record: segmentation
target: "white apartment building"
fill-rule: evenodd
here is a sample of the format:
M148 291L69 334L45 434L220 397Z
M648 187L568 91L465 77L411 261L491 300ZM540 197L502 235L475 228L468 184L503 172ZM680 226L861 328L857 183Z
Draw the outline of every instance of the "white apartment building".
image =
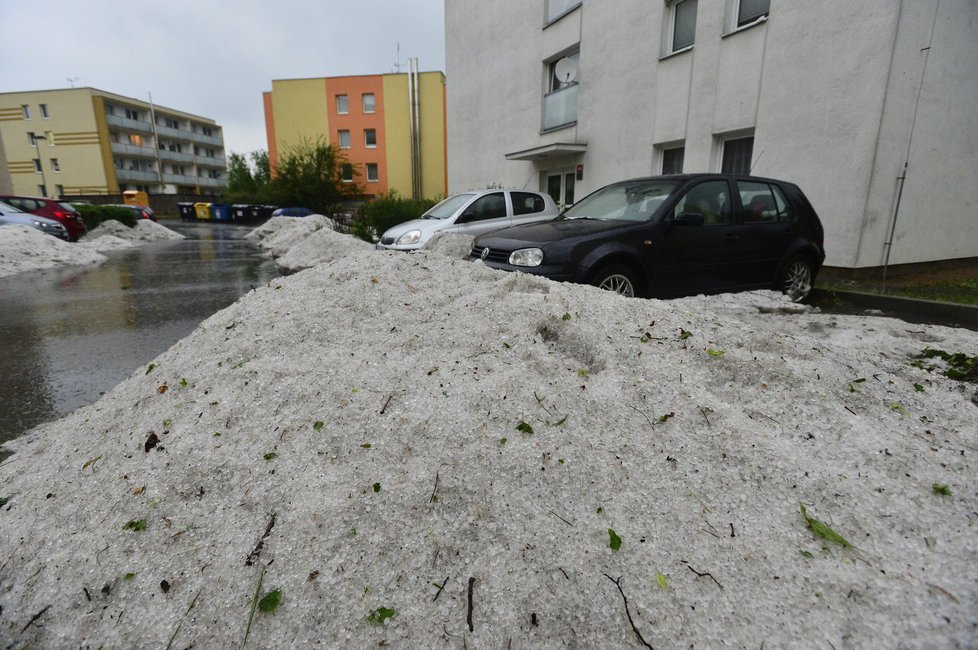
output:
M978 257L978 0L509 0L503 1L445 0L449 192L499 185L545 190L566 205L609 182L662 173L722 172L747 173L789 180L802 187L821 217L826 231L827 266L855 268Z

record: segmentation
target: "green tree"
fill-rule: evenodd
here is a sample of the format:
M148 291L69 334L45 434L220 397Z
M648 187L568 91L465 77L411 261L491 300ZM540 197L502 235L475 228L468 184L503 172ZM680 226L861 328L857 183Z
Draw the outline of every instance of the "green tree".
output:
M228 157L228 184L227 193L228 197L250 197L256 194L256 181L246 158L244 155L236 153L230 153Z
M287 148L280 158L268 185L271 202L281 206L293 205L306 207L322 214L334 214L341 202L358 196L360 191L355 179L358 173L338 149L320 137L315 140L305 139L298 144ZM354 182L343 182L341 176L344 171Z

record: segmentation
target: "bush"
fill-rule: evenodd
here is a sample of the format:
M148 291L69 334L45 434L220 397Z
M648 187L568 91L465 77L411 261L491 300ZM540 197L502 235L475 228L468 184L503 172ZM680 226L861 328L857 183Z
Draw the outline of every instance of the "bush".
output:
M115 206L87 205L80 204L73 207L80 213L88 231L91 231L104 221L114 219L130 227L136 226L136 216L135 212L126 208Z
M366 224L370 226L378 236L393 226L418 218L437 203L435 200L425 199L416 200L400 196L395 189L389 193L381 196L363 207L363 216Z

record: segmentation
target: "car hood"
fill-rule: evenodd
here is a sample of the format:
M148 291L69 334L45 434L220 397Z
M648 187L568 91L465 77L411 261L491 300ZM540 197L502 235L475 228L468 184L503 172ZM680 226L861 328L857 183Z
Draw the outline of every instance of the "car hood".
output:
M416 219L393 226L384 233L382 237L393 237L395 240L406 232L416 229L422 231L422 240L426 239L432 234L437 231L453 225L453 222L447 219Z
M476 239L476 245L508 249L536 246L541 248L552 242L574 238L636 225L634 222L590 219L557 219L506 228L482 236Z

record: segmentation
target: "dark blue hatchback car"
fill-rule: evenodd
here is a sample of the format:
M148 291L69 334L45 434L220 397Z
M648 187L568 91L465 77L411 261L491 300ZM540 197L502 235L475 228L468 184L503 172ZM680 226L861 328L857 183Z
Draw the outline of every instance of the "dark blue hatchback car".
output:
M284 207L276 209L272 212L271 217L277 217L281 216L286 217L305 217L316 213L306 207Z
M765 288L782 290L797 302L805 299L824 260L824 230L816 213L798 186L784 181L758 177L715 174L691 174L636 179L610 184L590 194L553 220L503 229L480 236L474 241L471 256L494 268L537 274L556 280L590 284L628 296L664 297Z

